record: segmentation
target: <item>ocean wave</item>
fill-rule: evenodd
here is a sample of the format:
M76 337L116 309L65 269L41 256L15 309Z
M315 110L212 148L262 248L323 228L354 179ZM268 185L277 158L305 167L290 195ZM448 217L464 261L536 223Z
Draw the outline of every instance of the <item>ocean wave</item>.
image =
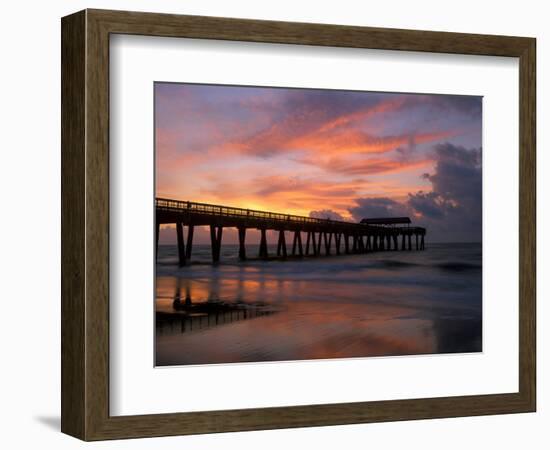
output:
M422 264L413 262L409 262L400 260L379 260L370 265L373 267L379 267L389 269L395 269L424 266Z
M463 262L446 262L444 263L434 264L434 267L438 268L445 271L456 272L479 270L483 267L479 264L475 264Z

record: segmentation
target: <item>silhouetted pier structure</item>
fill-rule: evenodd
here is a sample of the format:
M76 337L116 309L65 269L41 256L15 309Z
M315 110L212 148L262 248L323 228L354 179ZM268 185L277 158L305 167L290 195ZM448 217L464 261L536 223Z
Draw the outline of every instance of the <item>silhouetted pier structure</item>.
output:
M408 217L363 219L360 223L347 222L225 206L159 198L155 200L156 212L156 241L157 249L161 224L176 224L179 262L182 266L191 258L192 252L194 229L197 225L210 227L212 258L213 263L219 262L224 227L238 229L239 245L239 257L242 261L247 259L245 243L247 229L256 229L260 230L259 257L268 259L267 230L278 231L277 256L284 259L288 256L290 250L287 246L285 232L292 233L292 245L290 254L295 257L367 253L378 251L413 250L412 236L415 236L415 250L425 250L424 238L426 233L426 228L410 226L411 221ZM187 234L185 239L184 232L187 226Z

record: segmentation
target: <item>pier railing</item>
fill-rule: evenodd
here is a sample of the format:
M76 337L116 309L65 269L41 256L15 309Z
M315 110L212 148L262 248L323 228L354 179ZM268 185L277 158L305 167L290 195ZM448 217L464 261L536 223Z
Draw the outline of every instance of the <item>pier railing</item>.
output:
M162 198L156 198L156 238L158 244L161 224L175 224L180 265L184 265L191 256L195 226L209 226L213 263L219 262L222 237L224 228L237 228L239 241L239 259L246 259L245 241L248 228L260 230L260 240L259 257L268 259L267 230L278 232L277 257L287 258L287 247L285 233L293 233L292 256L319 256L324 242L324 255L329 255L334 251L337 255L342 253L341 244L344 254L399 249L398 237L401 237L401 250L412 250L412 236L415 236L415 246L417 250L424 250L424 238L426 230L421 227L410 227L410 218L376 218L374 223L359 223L287 214L196 202ZM187 227L187 243L184 238L184 227ZM305 235L305 250L302 244L302 234Z
M310 217L249 209L204 203L158 198L155 200L156 209L161 210L177 212L182 212L187 210L189 213L214 215L222 217L249 219L256 219L274 221L281 221L299 224L317 224L321 225L334 224L357 227L356 223L328 219L314 218Z

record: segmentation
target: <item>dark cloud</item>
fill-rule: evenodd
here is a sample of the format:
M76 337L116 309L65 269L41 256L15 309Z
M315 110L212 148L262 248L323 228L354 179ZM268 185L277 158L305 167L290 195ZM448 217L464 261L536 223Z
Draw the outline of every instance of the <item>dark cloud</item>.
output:
M444 217L445 213L442 209L446 206L441 202L438 194L434 192L425 193L420 191L413 195L409 193L408 205L413 209L411 210L421 213L423 217L430 219L439 219Z
M432 109L437 113L443 112L447 114L454 112L473 119L480 119L482 111L482 96L451 95L426 94L414 94L407 95L403 107L410 109L427 107Z
M409 216L410 212L407 206L390 198L384 197L371 197L369 198L362 198L356 199L357 206L350 208L349 210L355 220L359 221L364 218L387 217Z
M482 184L481 149L468 149L448 143L436 145L435 150L436 165L434 173L424 175L432 184L432 192L428 193L420 192L409 194L408 204L413 211L420 213L423 217L418 221L427 227L431 227L434 234L439 240L458 240L481 241L482 229Z
M390 94L374 93L334 90L311 90L298 89L294 90L286 90L284 103L284 114L295 113L299 117L301 113L312 111L317 111L323 120L332 119L364 109L373 107L390 99L399 97L401 94Z
M449 143L440 144L435 147L436 166L434 175L426 174L425 177L431 181L433 186L433 191L438 192L441 196L451 199L460 200L462 204L474 202L478 207L481 191L481 149L476 149L468 150L463 147L453 145Z
M473 118L478 118L481 116L482 108L482 96L438 95L434 95L429 97L433 105L439 108L446 110L453 109L462 114L468 115Z
M327 219L342 221L346 221L344 217L338 213L329 209L325 209L323 210L315 211L311 211L308 216L312 218Z
M434 149L435 169L433 174L424 174L423 177L431 182L433 189L429 192L419 191L415 193L410 193L407 200L403 203L387 198L360 198L355 200L357 206L348 209L356 221L366 217L375 217L410 216L415 224L426 227L435 241L465 241L480 242L482 235L482 186L481 149L468 149L448 143L437 145Z

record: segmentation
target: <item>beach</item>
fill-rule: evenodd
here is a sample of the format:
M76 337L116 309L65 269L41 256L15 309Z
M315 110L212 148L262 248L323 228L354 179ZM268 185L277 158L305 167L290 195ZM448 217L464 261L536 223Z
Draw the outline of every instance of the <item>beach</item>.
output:
M238 246L222 246L222 263L211 265L209 246L196 246L191 264L178 268L176 246L160 246L157 267L155 308L159 317L170 318L174 320L157 321L156 344L156 366L272 361L473 352L482 352L482 298L481 244L431 244L426 251L391 251L363 254L266 261L260 260L238 261Z

